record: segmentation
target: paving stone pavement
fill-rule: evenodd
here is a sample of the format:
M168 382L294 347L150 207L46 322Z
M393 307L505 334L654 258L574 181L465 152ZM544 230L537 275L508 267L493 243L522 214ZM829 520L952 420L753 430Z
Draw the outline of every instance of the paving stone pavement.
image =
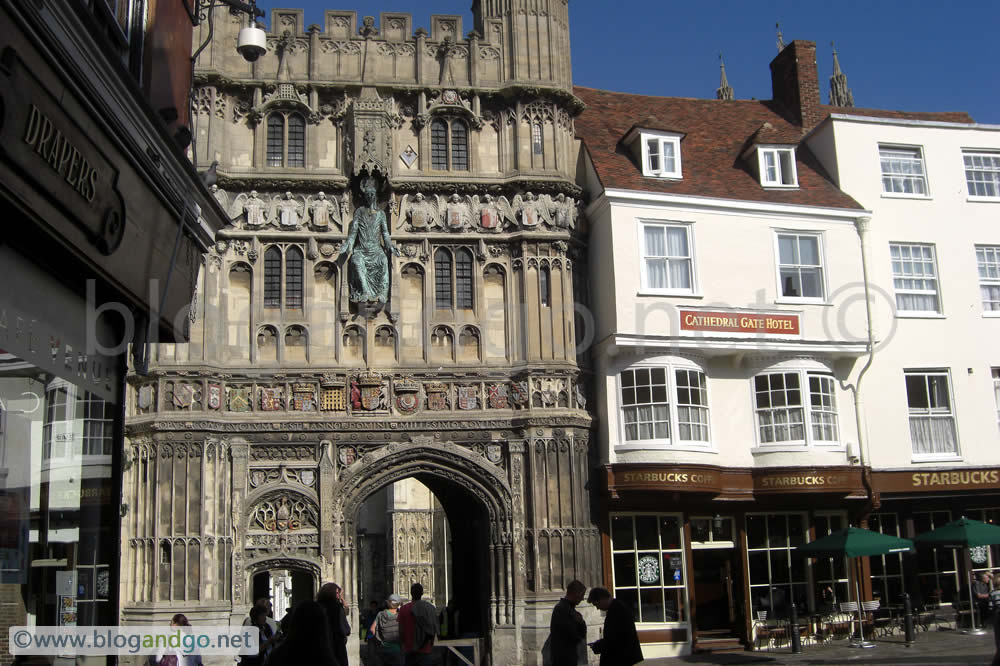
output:
M689 664L717 665L756 664L761 666L810 665L898 664L908 666L977 666L990 664L994 654L994 635L990 632L981 636L971 636L952 631L943 630L917 633L913 646L906 647L902 636L891 636L875 640L876 647L869 649L849 648L846 641L837 641L824 645L803 646L802 654L791 654L790 649L784 648L767 652L751 652L709 655L691 655L686 657L650 659L641 663L647 666L685 666Z

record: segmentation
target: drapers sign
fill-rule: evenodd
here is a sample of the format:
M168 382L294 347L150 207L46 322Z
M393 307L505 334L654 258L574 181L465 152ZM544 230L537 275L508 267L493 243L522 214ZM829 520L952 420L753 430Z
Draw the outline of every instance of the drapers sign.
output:
M102 254L109 255L117 249L124 237L125 211L124 201L117 188L118 170L98 146L91 135L65 110L76 106L69 89L50 90L25 64L12 47L6 47L0 55L0 157L9 162L51 202L60 208Z
M727 333L791 336L800 335L799 314L791 314L751 313L727 311L708 311L679 309L680 331L685 332Z

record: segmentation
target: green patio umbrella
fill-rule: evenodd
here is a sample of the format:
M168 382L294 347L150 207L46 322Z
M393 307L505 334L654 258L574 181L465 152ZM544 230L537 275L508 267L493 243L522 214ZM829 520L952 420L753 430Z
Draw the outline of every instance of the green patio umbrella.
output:
M962 517L958 520L952 521L939 528L918 535L914 538L914 542L921 546L927 546L951 548L967 548L1000 544L1000 527L991 524ZM978 635L986 632L976 628L971 576L968 582L970 605L971 629L969 633Z
M795 551L811 557L846 557L850 558L908 552L913 549L913 541L859 528L849 527L798 547ZM855 576L856 599L860 640L851 645L855 647L874 647L873 643L865 641L863 634L863 624L861 608L859 577Z

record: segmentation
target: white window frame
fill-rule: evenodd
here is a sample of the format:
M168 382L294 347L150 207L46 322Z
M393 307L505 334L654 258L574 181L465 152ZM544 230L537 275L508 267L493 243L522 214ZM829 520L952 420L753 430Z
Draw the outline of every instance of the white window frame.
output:
M984 317L1000 317L1000 245L975 245L976 252L977 270L980 288L980 296ZM987 293L990 289L995 291L996 299L988 298Z
M761 185L766 188L798 188L795 147L784 145L762 145L757 147L758 167ZM773 166L768 166L768 156L773 160ZM770 172L773 167L775 178L770 177Z
M641 601L639 605L640 610L635 619L636 624L645 628L672 627L684 626L691 621L692 609L689 604L689 569L686 553L686 539L683 514L668 512L610 512L609 517L609 525L617 518L632 518L633 539L630 548L615 542L613 528L609 537L611 560L612 591L636 589L637 593L642 587L638 579L638 569L636 573L637 578L635 586L619 586L615 556L623 556L633 552L637 566L640 553L647 554L657 553L661 564L659 585L654 584L646 589L659 587L663 592L665 603L668 590L681 590L681 600L684 605L683 619L660 621L644 621L641 610ZM653 517L657 520L659 529L659 520L665 517L679 520L678 548L664 548L662 532L658 531L658 549L638 549L635 520L640 517ZM681 581L668 584L666 572L662 564L664 553L671 557L676 556L680 558Z
M806 232L798 230L782 229L775 229L773 237L776 269L777 291L777 302L812 303L827 303L827 286L825 250L824 238L822 233ZM784 296L782 273L782 267L812 268L819 267L821 292L819 296ZM793 236L797 239L801 237L815 238L817 243L817 256L820 263L816 266L805 264L781 264L780 240L781 236Z
M981 149L962 149L964 171L967 185L968 197L969 201L989 201L1000 202L1000 151ZM976 189L986 190L993 189L993 194L979 194L974 191ZM974 178L976 174L982 177L978 180ZM978 157L979 165L974 164Z
M938 317L943 316L943 303L940 280L940 270L937 264L936 247L931 243L919 243L890 241L889 245L890 257L890 266L895 302L895 317ZM897 274L896 270L893 265L896 260L893 256L893 251L895 247L911 249L909 262L913 261L912 248L929 248L931 254L930 261L934 272L932 277L901 273ZM937 310L911 310L900 307L898 297L908 295L921 295L926 296L933 295L937 300ZM897 280L919 280L934 281L934 290L901 287L897 287ZM920 263L927 263L925 259L919 258ZM907 261L900 257L899 262Z
M797 365L786 366L782 364L761 369L750 378L750 389L751 407L753 411L756 451L762 452L786 449L800 449L808 447L819 447L825 449L838 449L844 447L843 441L844 435L840 424L836 378L832 371L817 363L808 367ZM764 441L761 435L762 431L761 414L788 408L787 406L758 408L757 377L779 375L796 374L799 380L799 396L800 402L798 406L802 411L802 439ZM830 393L820 390L819 396L829 395L832 402L832 410L813 407L810 381L811 377L816 377L821 382L829 382ZM817 416L824 414L833 414L832 426L836 429L836 439L827 440L816 438L812 429L817 425L822 427L823 422L818 423L814 422L814 412Z
M650 220L640 220L638 225L638 237L640 280L640 293L654 295L699 296L697 278L693 229L691 223ZM670 275L669 266L671 261L687 261L689 268L689 277L690 287L677 287L655 288L650 286L647 262L650 258L647 252L645 233L647 227L657 227L663 229L665 246L667 229L683 229L685 233L688 253L686 257L680 255L672 256L668 255L651 257L655 259L661 259L667 262L667 274L668 286Z
M713 449L712 438L712 422L711 397L707 372L696 363L682 359L673 358L633 364L619 369L615 374L616 400L616 414L619 422L617 450L622 451L642 449L696 450L701 451ZM633 372L640 370L663 370L665 374L665 382L667 399L667 437L631 440L627 438L622 376L625 372ZM677 379L676 375L677 371L694 371L702 374L705 379L705 405L693 405L689 403L684 405L707 410L707 421L705 426L708 433L707 440L682 440L679 435L680 429L679 405Z
M681 142L682 135L675 133L644 131L640 133L641 149L642 171L644 176L649 177L673 179L682 179ZM666 153L666 148L669 144L674 154L674 169L667 169L663 157ZM655 153L658 157L656 168L651 163L651 144L657 149Z
M879 143L878 150L882 195L884 197L915 198L930 198L929 185L927 176L926 163L922 147L905 145L883 144ZM919 173L915 171L910 173L904 169L897 171L887 171L885 167L887 161L891 165L893 161L902 162L908 162L919 166ZM910 187L914 191L906 192L906 183L919 183L924 191L918 192L916 187Z
M958 421L955 407L953 383L948 369L935 369L904 369L904 395L907 401L908 423L910 430L911 451L912 461L955 460L961 458L961 449L957 425ZM954 442L954 450L949 452L945 451L940 452L920 453L914 451L913 428L912 422L913 418L950 418ZM905 381L911 377L923 377L929 400L931 396L931 392L927 384L928 377L943 377L947 383L947 394L948 404L947 408L930 406L926 408L910 408L909 403L909 392Z

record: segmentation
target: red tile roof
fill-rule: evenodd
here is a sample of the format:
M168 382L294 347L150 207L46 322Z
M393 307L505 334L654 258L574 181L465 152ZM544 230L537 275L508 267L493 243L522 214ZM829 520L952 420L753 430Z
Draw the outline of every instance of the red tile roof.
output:
M577 135L586 145L604 188L635 190L765 202L859 209L863 207L833 184L813 154L803 144L796 147L798 189L764 189L742 154L750 144L751 137L767 122L771 126L760 133L760 141L770 143L798 143L803 135L802 129L784 119L771 102L750 100L727 101L649 96L575 87L575 93L588 107L575 121ZM682 180L669 180L644 177L630 149L620 142L632 126L685 133L681 142Z

